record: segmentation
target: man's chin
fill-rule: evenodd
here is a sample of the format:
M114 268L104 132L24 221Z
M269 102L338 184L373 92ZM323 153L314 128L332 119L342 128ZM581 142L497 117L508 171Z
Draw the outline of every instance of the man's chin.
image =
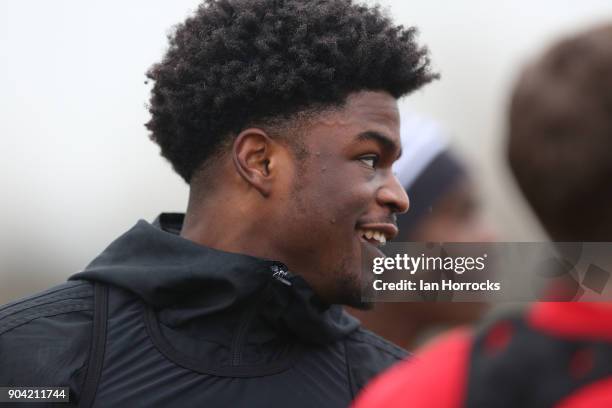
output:
M371 267L373 258L380 255L380 251L371 244L360 242L360 248L350 256L345 257L337 266L334 273L330 273L329 277L334 277L331 283L334 289L331 298L331 303L344 305L362 310L368 310L373 308L373 302L376 293L373 288L374 275L372 274ZM349 251L344 251L344 253L349 253Z
M341 304L361 310L369 310L373 308L374 304L372 301L374 298L375 294L372 288L372 280L370 275L363 275L363 271L360 271L361 276L349 275L345 275L345 278L337 281L338 286L337 286L335 303Z

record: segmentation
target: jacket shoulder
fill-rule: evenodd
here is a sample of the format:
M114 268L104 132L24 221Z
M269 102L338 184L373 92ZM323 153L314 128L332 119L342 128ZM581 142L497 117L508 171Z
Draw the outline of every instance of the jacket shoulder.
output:
M385 339L361 327L347 337L345 342L350 376L354 394L363 388L373 377L392 366L397 362L409 356L407 351Z
M73 390L81 378L87 361L91 337L94 302L93 284L83 281L71 281L0 307L0 386L70 386Z

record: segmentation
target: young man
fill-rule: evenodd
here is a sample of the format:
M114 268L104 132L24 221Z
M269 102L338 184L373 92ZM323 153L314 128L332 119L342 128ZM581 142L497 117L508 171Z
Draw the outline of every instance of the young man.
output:
M82 406L244 406L345 407L358 390L374 375L406 355L403 350L361 329L357 321L344 313L339 304L361 306L361 288L368 284L360 269L362 258L378 252L377 245L396 236L395 214L408 210L407 196L390 169L401 153L397 99L431 81L426 50L414 43L415 29L396 26L377 8L358 5L349 0L208 0L170 36L170 46L163 60L147 73L153 84L148 127L162 154L191 188L186 215L162 214L153 225L142 220L108 247L84 271L71 277L68 283L0 309L0 386L70 386L71 401Z
M367 388L356 404L358 408L406 406L440 408L469 407L551 407L566 408L611 407L612 400L612 304L581 302L542 302L531 305L525 312L499 318L474 333L458 331L425 350L413 360L398 365ZM534 64L526 69L515 90L511 105L508 153L510 165L520 187L554 241L612 241L612 55L612 26L608 25L561 41Z

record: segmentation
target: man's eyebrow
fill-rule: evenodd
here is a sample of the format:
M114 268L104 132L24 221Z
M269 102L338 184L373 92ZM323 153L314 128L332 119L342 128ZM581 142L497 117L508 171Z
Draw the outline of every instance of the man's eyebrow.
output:
M402 149L391 139L387 136L378 132L374 131L366 131L357 135L357 140L362 141L374 141L381 145L386 152L391 152L398 151L397 157L395 157L395 161L400 157L402 153Z

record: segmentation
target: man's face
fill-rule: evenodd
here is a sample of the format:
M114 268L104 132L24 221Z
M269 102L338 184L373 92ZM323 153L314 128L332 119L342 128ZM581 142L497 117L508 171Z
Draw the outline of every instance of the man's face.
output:
M362 274L362 257L380 256L378 249L379 241L392 239L397 233L394 214L408 209L408 197L391 170L391 165L400 155L399 115L396 100L385 92L360 92L349 95L344 108L316 115L300 132L303 142L310 155L302 162L294 161L294 171L289 172L280 199L275 201L278 227L277 245L291 270L302 275L322 298L329 302L361 306L361 288L370 286L371 273Z

